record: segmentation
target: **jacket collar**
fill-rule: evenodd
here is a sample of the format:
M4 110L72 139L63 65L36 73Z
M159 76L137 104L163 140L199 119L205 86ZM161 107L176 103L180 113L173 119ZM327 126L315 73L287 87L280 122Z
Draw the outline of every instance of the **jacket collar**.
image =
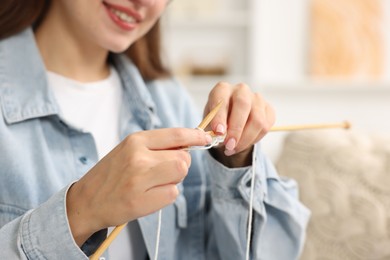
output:
M11 124L32 118L50 115L58 113L59 109L53 95L48 89L46 78L46 71L38 50L33 33L31 29L26 29L23 32L0 41L0 91L3 114L7 123Z
M31 28L30 27L18 34L0 41L0 100L5 120L9 124L15 123L33 118L59 114L59 107L48 85L47 81L46 70L37 46L35 40L34 34ZM118 55L114 54L112 58L114 65L118 71L123 83L125 95L125 102L128 103L132 113L140 125L142 129L149 129L158 127L161 124L155 113L155 105L149 92L147 86L135 65L124 55Z
M112 61L120 76L124 88L125 98L124 96L125 107L127 106L143 130L153 129L161 126L161 122L156 113L156 106L153 100L149 90L149 84L152 84L152 82L147 83L145 82L136 66L130 61L128 57L122 54L119 55L115 54L112 57Z

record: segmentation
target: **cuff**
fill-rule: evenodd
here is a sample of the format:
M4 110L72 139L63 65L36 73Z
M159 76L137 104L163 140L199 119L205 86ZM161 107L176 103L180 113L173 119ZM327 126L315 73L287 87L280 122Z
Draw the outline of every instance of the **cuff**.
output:
M98 248L104 241L107 237L108 229L103 229L95 233L81 246L81 250L88 256L91 256Z
M72 184L71 184L53 196L39 207L25 215L21 224L21 242L24 250L29 259L89 259L77 245L74 240L71 232L67 217L66 208L66 195L68 190Z
M252 166L237 168L229 168L218 162L208 153L206 156L206 166L211 185L211 196L215 199L229 200L230 199L244 199L249 205L250 197L251 184L253 171L255 171L255 181L253 206L256 211L260 213L264 213L264 206L263 202L267 192L266 174L264 168L264 159L261 155L258 145L255 145L253 152Z

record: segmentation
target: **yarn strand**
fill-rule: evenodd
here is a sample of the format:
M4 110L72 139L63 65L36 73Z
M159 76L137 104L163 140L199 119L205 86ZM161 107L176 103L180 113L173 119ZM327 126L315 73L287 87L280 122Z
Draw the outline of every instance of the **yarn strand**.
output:
M254 190L255 183L256 161L256 154L257 153L253 152L252 157L252 167L251 186L250 193L249 210L248 217L247 236L246 255L246 260L249 260L250 258L250 248L251 242L252 228L253 214L253 210Z
M154 260L157 260L158 258L159 249L160 237L161 230L162 216L162 209L160 209L158 213L158 223L156 237L155 251Z

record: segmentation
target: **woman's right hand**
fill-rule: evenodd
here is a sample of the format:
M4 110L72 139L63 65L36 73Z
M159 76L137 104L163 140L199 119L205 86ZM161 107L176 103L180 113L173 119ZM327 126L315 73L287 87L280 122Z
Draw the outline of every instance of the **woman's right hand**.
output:
M130 135L100 161L83 177L69 189L67 197L67 213L71 229L76 242L80 246L94 233L104 228L122 224L152 213L174 202L179 193L176 184L180 183L185 177L191 162L190 154L180 148L190 146L202 146L210 142L211 137L199 130L184 128L168 128L162 129L138 132Z

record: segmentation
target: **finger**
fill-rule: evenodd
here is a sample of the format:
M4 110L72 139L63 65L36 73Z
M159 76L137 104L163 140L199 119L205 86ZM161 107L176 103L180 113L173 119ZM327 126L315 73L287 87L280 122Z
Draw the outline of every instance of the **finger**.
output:
M275 122L275 113L273 107L271 106L267 103L265 110L267 121L267 125L263 127L261 132L260 132L256 138L255 143L259 142L270 130L274 124Z
M168 185L157 186L149 190L145 193L144 201L145 209L149 209L149 213L151 213L171 204L174 202L179 194L179 190L177 186L174 184L166 184Z
M242 151L248 148L260 140L259 138L263 137L266 132L265 130L269 127L268 124L269 124L266 110L267 106L266 105L258 94L254 94L253 97L253 101L251 111L248 118L246 125L239 141L234 151L237 153Z
M135 218L142 217L151 214L164 207L174 202L179 194L179 190L175 184L169 184L167 185L157 186L147 191L133 203L128 203L128 210L132 211Z
M151 150L164 150L175 149L183 147L192 146L202 146L208 144L211 140L211 136L204 132L197 129L183 128L166 128L164 129L160 129L141 132L128 136L125 141L129 147L136 147L142 145L146 147Z
M146 175L148 185L147 190L151 189L155 187L170 184L177 184L181 182L186 176L188 172L188 168L187 163L181 160L172 160L166 161L161 163L150 169L150 170Z
M231 99L231 111L228 118L228 128L227 135L225 141L225 147L228 153L235 153L236 146L240 140L242 134L249 118L250 113L252 108L253 95L248 86L244 84L239 84L236 89L233 93Z
M216 133L221 134L225 134L227 126L227 119L229 112L229 103L232 91L232 88L230 84L225 82L219 82L213 89L210 93L208 99L205 109L205 115L215 107L218 103L222 101L223 103L221 108L210 123L211 129Z
M158 164L165 161L169 161L173 160L182 161L186 163L188 169L190 167L191 163L191 157L190 153L187 152L189 151L181 150L157 150L151 152L156 161L156 164Z

